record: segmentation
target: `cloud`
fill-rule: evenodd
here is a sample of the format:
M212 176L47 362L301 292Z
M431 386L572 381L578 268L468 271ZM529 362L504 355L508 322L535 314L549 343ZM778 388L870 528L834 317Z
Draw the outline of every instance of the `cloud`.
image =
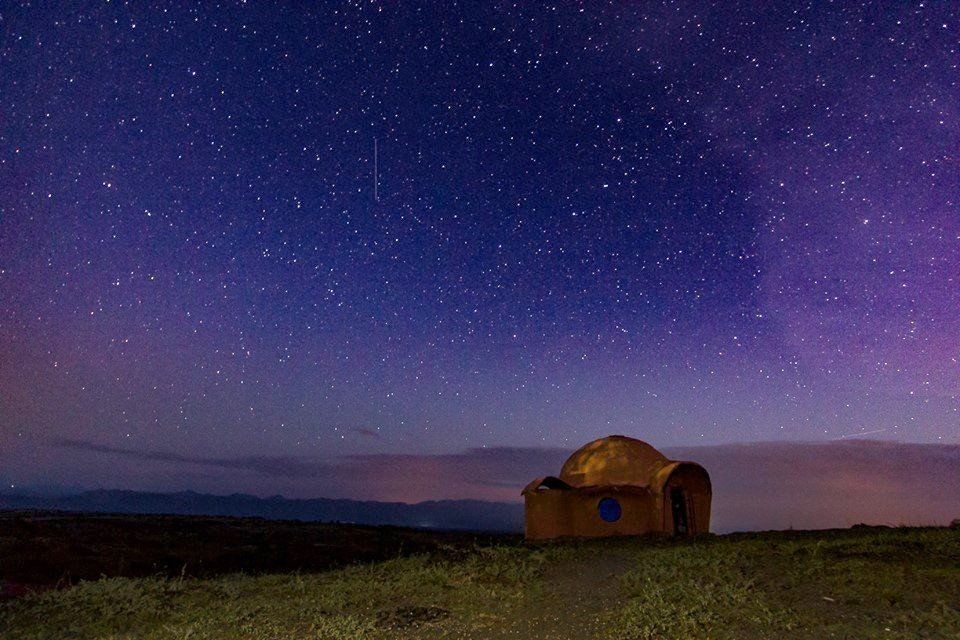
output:
M714 528L721 531L736 530L844 527L859 523L899 525L945 524L960 516L960 446L847 440L819 443L755 443L667 450L672 457L697 460L711 472L714 491Z
M845 527L861 522L879 524L943 524L960 516L960 445L926 445L870 441L836 441L820 443L761 443L665 449L668 457L698 461L710 472L714 488L713 531L769 529ZM533 477L557 473L570 451L562 449L501 447L468 449L459 453L433 455L387 454L345 456L326 459L279 456L207 457L155 451L140 451L76 440L59 441L58 445L75 451L136 462L130 468L141 474L146 465L160 465L169 478L169 467L196 467L209 472L197 482L224 477L235 490L261 494L274 493L300 497L343 497L407 502L462 498L517 502L521 488ZM137 476L128 476L127 485L136 485ZM210 486L191 486L198 491L211 490Z
M130 463L126 471L118 468L113 481L127 474L129 484L134 484L153 469L171 477L170 469L207 471L200 481L218 480L209 476L230 476L230 482L215 482L218 488L225 486L256 494L277 493L301 497L336 497L411 502L435 499L474 499L517 502L520 498L519 490L530 480L527 476L530 469L558 467L570 452L561 449L519 448L479 448L446 455L385 454L344 456L329 458L282 456L250 456L230 457L202 456L160 451L146 451L69 439L54 442L56 447L101 458L105 455ZM178 485L178 488L208 489Z
M267 476L297 478L321 476L328 471L322 464L299 458L284 456L247 456L228 458L193 456L157 451L141 451L78 440L64 439L56 442L59 447L89 452L115 455L139 461L210 466L224 469L256 472Z

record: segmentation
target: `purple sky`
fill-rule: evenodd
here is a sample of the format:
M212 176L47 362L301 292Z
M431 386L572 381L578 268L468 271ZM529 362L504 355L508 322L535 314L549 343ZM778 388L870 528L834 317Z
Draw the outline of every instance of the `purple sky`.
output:
M377 483L279 482L236 462L261 458L339 463L367 456L411 455L435 462L495 450L567 450L608 433L625 433L666 448L750 442L810 442L864 437L928 444L960 444L960 176L960 8L952 3L729 4L566 3L560 6L374 3L306 8L168 3L7 6L0 10L0 480L11 485L48 483L208 490L367 495ZM446 495L453 481L423 463L402 498ZM378 201L374 196L374 138L378 140Z

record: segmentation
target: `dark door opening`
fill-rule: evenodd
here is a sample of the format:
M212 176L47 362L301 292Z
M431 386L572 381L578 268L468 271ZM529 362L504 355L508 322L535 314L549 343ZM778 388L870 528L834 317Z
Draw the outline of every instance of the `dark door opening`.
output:
M688 524L688 517L686 499L683 489L673 488L670 493L674 530L674 535L687 535L689 531Z

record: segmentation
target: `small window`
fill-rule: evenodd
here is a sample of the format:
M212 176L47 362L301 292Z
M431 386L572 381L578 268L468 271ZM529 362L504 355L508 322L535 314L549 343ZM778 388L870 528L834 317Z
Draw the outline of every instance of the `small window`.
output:
M598 512L601 519L606 522L615 522L620 519L622 511L620 503L614 498L607 497L602 499L601 499L598 505Z

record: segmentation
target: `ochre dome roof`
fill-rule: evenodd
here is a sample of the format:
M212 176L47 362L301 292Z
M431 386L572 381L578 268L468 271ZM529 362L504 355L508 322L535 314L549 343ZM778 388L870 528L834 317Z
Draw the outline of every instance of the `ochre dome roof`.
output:
M659 470L670 462L666 457L650 445L637 439L619 435L612 435L586 444L571 455L563 465L559 478L573 486L618 485L630 485L649 486L652 480Z

